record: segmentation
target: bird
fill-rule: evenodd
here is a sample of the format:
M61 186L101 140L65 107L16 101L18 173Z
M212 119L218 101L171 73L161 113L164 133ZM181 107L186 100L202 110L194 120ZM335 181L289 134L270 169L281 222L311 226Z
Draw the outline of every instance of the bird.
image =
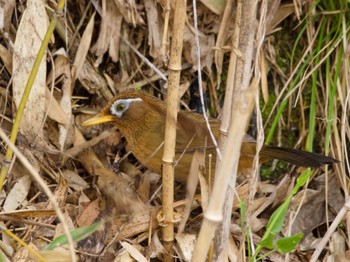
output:
M162 159L166 117L166 103L163 101L143 91L133 90L119 93L112 99L107 104L100 113L82 123L83 126L89 126L106 123L109 123L116 126L125 137L131 151L138 161L147 168L157 173L161 174L162 170ZM215 163L216 155L216 149L212 141L205 121L203 115L193 112L180 110L178 113L176 137L175 156L175 180L179 182L185 183L190 169L193 153L197 150L204 150L204 152L213 156L212 161ZM283 160L295 165L305 167L317 167L338 162L336 159L320 154L294 149L282 147L264 145L259 152L259 156L260 162L274 159ZM254 139L248 135L245 135L241 148L238 170L243 170L252 167L253 161L256 154L256 143ZM209 123L214 136L217 140L219 137L220 120L210 118ZM215 164L211 164L213 167L212 173L215 169Z

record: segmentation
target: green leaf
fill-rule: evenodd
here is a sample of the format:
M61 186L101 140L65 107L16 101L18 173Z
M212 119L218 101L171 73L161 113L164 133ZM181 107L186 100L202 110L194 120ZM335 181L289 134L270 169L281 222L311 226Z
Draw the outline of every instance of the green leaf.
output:
M290 202L288 198L282 205L275 210L271 216L267 226L267 231L272 234L275 235L276 235L281 231L286 213Z
M273 234L270 234L262 240L259 244L259 246L263 247L264 248L272 249L273 248L273 244L274 236Z
M98 230L100 226L104 223L104 221L100 221L95 223L88 226L78 228L70 232L73 240L74 242L78 242L83 239L92 234L97 230ZM63 234L54 239L51 243L44 248L44 250L52 250L57 247L64 245L68 243L66 235Z
M283 254L288 253L294 250L300 242L304 235L302 233L298 233L289 237L285 237L278 240L277 240L276 244L276 248L279 253Z
M296 194L301 187L305 185L309 178L311 177L312 173L311 169L309 168L308 168L303 172L302 173L299 177L298 176L297 182L294 188L293 189L293 194Z

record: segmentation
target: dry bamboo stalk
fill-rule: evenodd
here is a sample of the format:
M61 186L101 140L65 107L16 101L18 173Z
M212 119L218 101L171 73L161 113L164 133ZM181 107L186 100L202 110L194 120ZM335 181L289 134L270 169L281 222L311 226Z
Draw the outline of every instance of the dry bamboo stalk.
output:
M204 214L204 218L194 252L192 261L205 261L207 253L217 227L222 221L223 217L222 212L226 194L227 187L230 180L234 181L236 180L236 176L241 145L245 132L245 127L250 115L250 111L254 104L254 97L256 93L255 91L256 85L255 85L247 90L236 95L242 98L237 101L232 117L233 120L230 126L234 126L234 128L230 128L228 138L224 148L222 161L217 171L212 196L210 200L207 212ZM229 176L233 173L233 177Z
M223 216L223 208L227 189L231 180L231 186L235 185L238 162L242 140L245 134L245 128L249 120L254 103L254 97L256 93L257 84L255 80L249 89L248 87L251 76L251 66L254 30L251 29L256 18L256 4L251 1L238 1L238 6L242 6L242 16L244 13L245 20L240 29L240 38L232 40L237 41L240 52L242 48L243 59L235 60L232 56L231 61L233 67L236 62L234 79L229 80L235 88L234 96L224 102L230 105L232 100L234 101L231 108L232 112L230 119L229 131L227 140L224 146L222 162L219 165L216 176L212 197L209 204L208 211L204 214L204 219L193 256L192 261L205 261L206 256L217 226L222 222ZM215 257L219 259L219 254L225 245L227 237L228 231L220 233L220 248ZM246 18L246 12L251 14ZM223 123L224 128L227 123Z
M239 50L240 34L241 30L242 16L242 2L238 0L237 4L234 31L234 35L232 39L232 49L230 55L230 60L228 74L223 111L223 116L220 128L220 148L222 151L227 139L228 130L230 123L232 110L234 89L238 89L239 84L235 80L240 78L237 74L237 67L238 59L236 50ZM232 185L228 187L228 190L226 194L226 203L224 207L224 219L221 225L216 232L214 243L214 251L213 260L217 261L227 255L226 251L227 243L225 246L229 226L226 218L232 213L228 210L228 206L232 206L233 199L234 195L234 191L235 183L231 181ZM220 165L219 158L216 165L218 166Z
M235 68L232 67L234 78L232 87L227 87L233 89L233 95L231 100L226 100L228 106L232 111L235 110L232 105L236 104L237 99L241 99L245 97L238 97L234 95L241 92L248 84L251 80L251 69L253 49L254 49L253 44L255 32L256 31L255 26L257 5L256 1L246 1L243 3L237 2L237 14L235 24L235 30L237 30L237 34L235 33L233 49L231 55L237 58L233 60ZM231 184L228 188L224 208L224 217L222 225L219 228L216 233L214 253L214 261L222 261L227 254L226 249L228 245L228 237L231 220L232 206L234 195L235 180L230 180ZM247 125L252 111L248 111L249 117L244 125L245 128ZM241 56L237 57L235 51L237 50ZM228 124L224 123L223 128ZM229 112L229 117L233 123Z
M174 167L175 153L176 133L177 115L179 100L179 91L178 89L180 80L182 51L183 47L183 35L186 16L186 0L177 0L175 4L174 22L169 65L169 81L167 101L167 108L164 145L164 151L162 160L163 162L163 192L162 194L163 210L166 225L163 230L163 238L168 255L165 256L165 260L168 261L172 260L171 253L172 255L172 247L174 239L173 211L174 179Z

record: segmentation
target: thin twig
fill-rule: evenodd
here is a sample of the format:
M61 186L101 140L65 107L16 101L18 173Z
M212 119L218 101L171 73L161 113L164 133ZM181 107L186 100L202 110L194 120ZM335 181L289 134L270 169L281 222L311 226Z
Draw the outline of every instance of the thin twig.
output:
M201 52L199 38L198 30L197 11L196 0L193 0L193 13L194 17L195 37L195 41L197 49L197 54L198 78L198 82L200 98L203 114L206 124L208 130L211 137L213 143L217 152L217 155L219 159L219 161L222 157L221 151L219 147L215 137L211 129L206 111L204 100L202 83L201 64Z

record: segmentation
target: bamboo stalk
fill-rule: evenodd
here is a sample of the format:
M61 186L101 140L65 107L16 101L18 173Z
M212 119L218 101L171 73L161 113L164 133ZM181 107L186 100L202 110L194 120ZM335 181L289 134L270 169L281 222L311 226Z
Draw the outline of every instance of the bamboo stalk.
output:
M217 227L223 221L223 206L226 201L228 206L232 205L232 201L228 201L226 194L229 184L234 187L236 179L241 145L254 103L254 98L256 93L257 81L254 81L249 85L251 77L251 67L254 33L255 31L253 27L256 17L256 3L253 1L238 1L237 5L238 7L237 13L241 12L244 17L244 22L237 29L239 32L239 39L234 38L234 44L238 45L239 51L243 53L243 57L236 59L231 56L230 65L235 72L234 77L230 78L228 88L236 90L225 101L227 108L226 112L231 111L231 116L226 116L226 120L223 124L223 131L225 131L229 121L228 138L224 144L222 160L218 167L212 195L207 212L205 213L203 222L196 245L193 256L192 261L205 261L207 253ZM226 241L228 233L227 227L222 229L218 236L220 250L216 250L216 260L221 259L220 253L226 245ZM226 212L226 218L230 217L230 212ZM225 224L231 221L227 218ZM236 19L240 22L240 15ZM230 211L230 206L225 208ZM249 13L249 16L245 16Z
M227 139L228 131L230 124L234 94L234 90L239 86L236 80L237 76L240 80L240 77L237 73L237 67L238 59L237 55L236 50L239 50L240 35L241 29L242 16L243 10L241 1L237 1L235 22L234 29L234 34L232 40L232 49L230 54L229 67L226 88L223 110L223 114L220 129L220 148L222 151ZM216 232L214 242L214 250L213 261L219 261L220 259L224 260L226 255L227 239L230 221L226 218L231 217L231 212L230 207L233 201L234 193L235 182L231 180L231 186L229 186L226 195L226 199L223 213L224 217L221 225ZM217 168L220 164L220 158L217 161ZM228 6L225 8L229 8Z
M162 160L163 162L163 191L162 195L163 211L166 225L163 230L163 238L166 249L168 253L165 257L164 261L169 261L173 260L172 255L172 247L174 239L173 211L174 179L174 168L175 152L176 136L177 116L179 100L179 87L181 68L181 61L183 45L183 35L186 16L186 0L177 0L175 4L175 8L172 39L171 46L169 66L169 80L167 102L167 107L164 144L164 151Z
M210 200L207 212L204 214L204 218L193 255L192 261L205 261L207 253L217 227L221 223L223 218L222 211L228 185L230 180L235 181L236 177L241 145L245 134L245 126L250 117L250 111L254 104L254 97L256 93L256 84L251 86L253 87L241 92L236 95L241 98L237 102L232 118L233 120L230 126L227 142L224 147L222 161L218 168L216 175L212 196Z
M224 99L227 104L224 113L229 115L225 118L226 121L222 123L221 131L225 131L228 126L232 124L232 120L231 112L236 109L232 106L237 103L238 99L244 98L244 96L238 97L234 95L243 91L244 87L247 87L249 82L251 81L252 72L251 68L253 52L254 49L253 44L255 33L255 26L257 5L256 1L237 1L237 11L235 23L235 36L233 39L233 49L231 52L231 56L230 63L232 60L231 74L234 75L232 81L228 83L227 89L231 91L231 99ZM214 261L223 261L227 253L226 249L228 245L228 238L231 220L232 206L234 196L235 180L230 180L230 185L228 188L223 212L224 216L223 222L216 233L214 253ZM247 112L248 116L247 121L244 125L245 128L248 124L253 107L251 107L249 112ZM236 50L239 50L240 55L238 58ZM223 146L225 143L225 139L223 139ZM228 85L232 83L232 87Z

